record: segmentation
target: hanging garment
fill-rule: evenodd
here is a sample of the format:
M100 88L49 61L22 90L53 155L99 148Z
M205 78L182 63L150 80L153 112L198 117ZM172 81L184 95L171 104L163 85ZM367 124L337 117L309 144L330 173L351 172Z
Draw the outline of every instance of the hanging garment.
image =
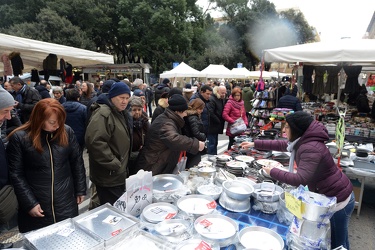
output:
M308 93L312 93L313 85L312 81L312 77L314 69L314 66L310 65L304 65L303 68L303 82L302 84L304 92Z
M61 57L59 64L60 62L60 69L59 74L63 82L65 82L66 71L65 70L66 64L64 59L62 58Z
M38 85L39 81L40 83L39 73L37 69L32 69L31 72L31 81L37 83L34 85Z
M340 66L327 66L327 71L328 75L327 82L325 86L325 90L324 92L328 94L334 94L338 92L338 75L342 67Z
M7 54L3 53L0 58L0 61L3 62L4 68L4 74L5 76L9 76L13 75L13 71L12 69L11 62Z
M324 66L315 66L315 78L312 91L313 94L318 96L322 96L324 93L324 75L326 71L326 67Z
M362 68L362 66L343 66L344 70L347 76L344 92L345 93L353 93L358 92L360 91L360 87L358 81L358 77L361 72Z
M16 76L22 75L23 74L22 70L23 72L24 67L22 59L20 55L20 52L11 52L9 55L9 59L11 60L11 64L13 69L13 75Z

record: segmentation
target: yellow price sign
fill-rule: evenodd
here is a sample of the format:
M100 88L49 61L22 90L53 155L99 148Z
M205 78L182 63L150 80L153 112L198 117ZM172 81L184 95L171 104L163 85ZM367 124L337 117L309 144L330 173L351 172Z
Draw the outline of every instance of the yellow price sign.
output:
M285 197L286 207L291 213L297 217L297 218L302 219L302 214L303 208L302 201L296 198L291 194L287 192L285 192Z

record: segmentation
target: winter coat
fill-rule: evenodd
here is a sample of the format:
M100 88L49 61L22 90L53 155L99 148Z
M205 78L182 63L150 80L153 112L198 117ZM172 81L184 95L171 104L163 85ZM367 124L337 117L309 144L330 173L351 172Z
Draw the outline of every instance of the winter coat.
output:
M242 118L247 126L248 124L248 119L247 121L246 111L244 107L244 103L243 100L238 101L237 103L232 96L230 96L229 99L225 105L224 108L222 116L228 123L226 131L226 135L230 137L234 137L235 136L230 133L230 129L232 125L238 118L242 117Z
M13 74L14 76L18 76L23 74L23 72L22 72L24 68L23 62L19 52L11 52L9 55L9 59L11 60L11 64L13 69Z
M183 134L189 137L196 138L200 141L204 141L206 140L206 136L204 133L203 123L202 123L201 119L196 110L187 110L187 115L188 116L184 117L185 125L183 128Z
M155 88L155 94L154 92L155 97L154 100L155 98L155 103L159 103L158 102L160 98L163 93L168 92L170 91L170 87L165 84L162 83L158 84Z
M213 93L210 97L209 101L206 105L209 113L210 120L209 125L208 134L223 134L223 133L225 122L224 118L222 116L225 104L225 99L220 99L220 98L217 93L217 88L214 88Z
M201 119L203 124L204 129L204 133L207 134L208 134L209 128L209 123L210 119L208 110L207 106L207 102L208 104L209 100L204 99L202 95L201 96L199 92L197 92L190 98L190 102L191 101L197 98L200 98L205 104L203 111L201 115Z
M0 189L4 187L7 183L8 185L8 165L6 156L5 145L4 145L2 140L0 140Z
M164 113L166 107L168 107L168 99L164 98L161 98L159 99L157 104L158 104L153 113L151 123L152 124L156 118L157 117L163 113Z
M142 146L143 146L145 137L148 132L149 126L150 126L147 114L143 111L141 116L139 119L135 120L133 116L133 144L132 151L134 152L139 151Z
M193 154L197 154L199 150L199 143L198 139L188 137L183 135L181 130L184 125L184 120L176 113L168 108L166 108L165 112L157 117L151 125L145 139L145 144L141 150L137 159L136 166L136 170L143 169L146 171L152 171L152 175L165 174L172 174L175 167L178 161L179 157L181 151L186 151Z
M86 195L86 178L84 164L81 151L73 131L69 126L65 125L68 136L68 147L61 147L56 141L52 139L53 134L42 130L41 139L43 152L39 153L33 146L27 131L21 130L13 134L9 139L9 143L7 147L7 156L9 165L10 178L13 185L19 203L18 220L18 225L20 232L25 232L41 228L66 219L74 217L78 215L78 206L76 198L78 196ZM39 203L45 217L32 217L27 213Z
M325 143L329 138L327 130L324 125L314 120L309 127L301 137L294 147L296 151L295 156L295 160L297 167L297 173L291 173L274 168L270 172L271 177L280 181L294 186L307 185L310 191L328 196L329 197L337 197L337 202L341 202L348 198L352 191L352 184L348 178L337 166L333 160L329 150L326 146ZM286 151L288 141L284 140L255 140L255 148L259 150L265 150Z
M242 96L244 103L244 105L246 112L250 112L251 111L253 107L252 106L251 100L255 97L253 97L254 94L251 88L252 87L244 87L242 91Z
M300 100L296 97L292 95L288 94L286 94L279 99L277 107L280 108L286 108L291 109L295 111L301 111L303 110L301 104Z
M123 185L125 184L125 180L128 176L128 161L130 156L132 141L132 125L127 111L119 112L110 101L106 94L102 94L98 100L90 107L93 111L86 129L85 139L85 143L88 150L90 171L90 178L92 182L101 187L113 187Z
M41 85L39 85L35 87L36 91L37 89L41 97L41 99L50 98L51 98L51 96L48 90L45 86Z
M12 69L11 62L7 54L5 54L5 53L1 55L0 60L2 62L3 62L4 67L3 71L4 75L9 76L13 75L13 71Z
M32 111L37 102L42 99L41 98L39 92L35 89L28 86L25 86L25 88L20 90L16 95L21 94L22 96L22 103L18 103L18 104L16 108L20 116L20 119L22 123L24 123L28 121L30 117Z
M84 148L85 142L84 140L86 129L87 113L86 106L78 102L72 101L68 101L62 104L66 112L66 119L65 123L71 127L73 129L76 136L78 142L82 149Z

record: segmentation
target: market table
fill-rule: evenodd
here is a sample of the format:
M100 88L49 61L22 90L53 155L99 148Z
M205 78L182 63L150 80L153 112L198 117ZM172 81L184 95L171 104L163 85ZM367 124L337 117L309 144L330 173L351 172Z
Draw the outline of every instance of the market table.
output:
M278 218L277 218L276 214L266 214L258 210L258 211L251 208L251 210L246 212L232 212L225 209L218 204L216 210L221 214L226 216L236 221L239 225L239 231L245 227L252 226L260 226L268 228L274 231L280 235L283 239L285 244L286 240L286 236L288 232L289 226L283 223L279 222ZM232 249L232 245L226 247L220 248L223 249L228 250Z

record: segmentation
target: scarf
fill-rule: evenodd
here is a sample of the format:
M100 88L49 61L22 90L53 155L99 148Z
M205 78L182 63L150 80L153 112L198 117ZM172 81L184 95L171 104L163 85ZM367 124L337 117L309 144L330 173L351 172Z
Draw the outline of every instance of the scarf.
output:
M26 87L26 85L22 85L24 86L17 92L16 93L15 99L17 102L22 103L23 101L23 96L22 96L25 91Z
M301 137L297 138L295 141L291 142L288 142L287 151L292 153L291 154L289 164L289 172L291 173L295 172L293 171L294 169L294 160L296 151L294 150L294 146L296 145L300 138Z

